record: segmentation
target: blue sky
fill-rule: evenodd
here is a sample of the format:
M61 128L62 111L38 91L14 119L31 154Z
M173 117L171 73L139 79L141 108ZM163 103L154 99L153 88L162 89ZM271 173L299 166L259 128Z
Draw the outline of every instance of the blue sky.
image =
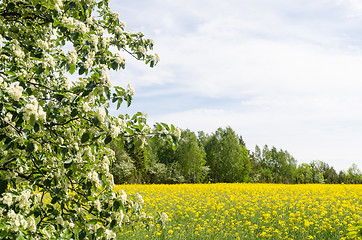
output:
M227 0L223 1L209 0L186 0L182 1L160 0L137 0L133 1L111 0L110 6L112 10L120 13L120 18L126 22L128 31L141 32L156 42L155 51L161 58L160 63L152 69L126 55L127 62L125 71L111 73L113 84L125 86L129 83L135 88L134 102L128 112L140 111L148 113L150 123L157 121L172 123L183 129L188 128L196 132L202 130L212 134L218 127L231 126L238 134L243 136L248 148L253 151L256 144L260 146L266 144L287 150L301 163L316 160L321 160L333 166L338 170L345 170L355 162L362 170L362 157L360 153L362 140L362 2L351 0L295 0L291 1L279 0Z

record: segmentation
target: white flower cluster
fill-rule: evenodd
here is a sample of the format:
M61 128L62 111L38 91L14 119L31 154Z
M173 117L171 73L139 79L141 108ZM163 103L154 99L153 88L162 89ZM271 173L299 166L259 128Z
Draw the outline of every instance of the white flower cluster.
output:
M53 67L55 67L55 63L56 64L54 59L53 56L49 55L50 54L45 54L44 59L44 65L48 65L48 64Z
M11 49L16 57L20 59L23 59L25 57L25 53L23 52L21 48L18 44L18 41L16 40L12 40L12 44Z
M7 216L10 221L8 222L10 223L9 230L13 232L16 232L20 230L21 229L27 229L28 227L28 225L30 225L29 228L30 230L34 230L34 226L35 228L36 230L35 221L33 226L33 218L29 218L29 223L24 219L23 215L15 213L12 209L10 211L9 209Z
M123 32L122 28L121 28L118 26L116 26L114 30L116 34L122 34Z
M105 236L107 240L111 239L115 239L116 238L116 234L111 230L107 229L105 229Z
M91 34L89 37L89 39L92 45L94 46L96 50L94 51L97 51L98 44L99 40L98 36L94 34Z
M102 211L101 204L101 203L98 199L93 202L93 203L97 210L100 212Z
M121 200L122 204L125 204L127 200L127 194L123 191L125 190L122 190L120 191L121 195Z
M175 128L175 130L171 133L179 140L181 137L181 129L179 128Z
M114 126L116 125L111 124L110 126L110 130L109 132L112 137L113 138L119 137L117 136L119 135L121 130L120 127Z
M63 1L61 0L55 0L55 4L54 7L56 11L61 12L61 8L63 8Z
M0 49L2 49L2 45L3 39L2 35L0 35Z
M96 110L96 114L99 120L103 123L104 123L106 115L106 113L104 109L105 108L97 108Z
M121 224L125 215L124 214L122 210L122 209L118 211L115 216L116 221L118 222L121 227Z
M117 53L114 59L116 63L121 64L126 60L119 54L121 53Z
M122 119L118 118L114 118L114 120L117 126L121 126L119 127L124 128L127 126L126 122Z
M75 27L75 29L84 34L88 33L89 32L89 28L82 22L75 19L74 18L74 22L73 20Z
M135 91L133 87L129 84L127 86L129 94L132 95L136 94L135 93Z
M102 72L101 77L107 87L111 88L112 86L112 84L110 78L108 69L105 67L103 67L103 71Z
M126 27L126 23L125 22L120 20L121 21L119 21L122 27L125 28Z
M139 203L143 204L144 202L143 198L142 197L139 193L136 193L136 197Z
M139 46L138 49L139 52L144 53L146 52L146 48L142 46Z
M87 56L87 60L85 61L84 66L87 70L88 69L93 65L94 58L95 56L95 52L89 52Z
M110 162L107 156L104 156L103 160L101 164L102 169L106 171L107 172L109 172L109 168Z
M13 203L13 195L10 193L5 193L1 200L3 203L9 206L11 206Z
M101 43L102 48L106 49L110 41L111 40L107 37L103 37L105 38L102 38Z
M93 170L94 171L90 171L87 175L87 179L95 183L96 187L99 187L100 185L100 181L98 175L98 173Z
M24 209L29 209L30 205L31 205L32 201L30 200L31 194L30 190L24 190L21 194L21 195L15 197L17 198L15 198L18 203L17 205L21 208Z
M46 120L46 112L44 112L43 108L39 105L37 99L35 99L32 95L31 98L31 102L27 103L24 108L23 110L24 112L24 120L26 121L30 120L31 116L34 115L36 121L37 119L41 120L45 122Z
M15 83L14 85L6 88L6 92L16 101L20 101L19 100L22 95L22 93L24 89L20 86L19 87L19 83Z
M47 41L44 41L40 39L38 41L37 39L37 44L41 49L48 50L49 49L49 45Z
M85 112L89 112L91 109L91 108L87 102L83 102L82 104L82 108Z
M74 50L70 50L69 52L68 50L68 55L66 56L68 63L75 64L77 63L78 56L76 51Z
M162 222L166 222L168 219L168 215L164 212L162 212L160 219Z
M117 12L112 12L111 14L114 19L117 20L119 17L119 13Z

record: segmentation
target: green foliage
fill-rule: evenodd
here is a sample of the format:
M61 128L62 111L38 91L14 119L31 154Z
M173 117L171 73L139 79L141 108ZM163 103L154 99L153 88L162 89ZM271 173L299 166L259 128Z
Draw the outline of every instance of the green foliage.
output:
M239 144L239 138L232 129L229 127L225 129L219 128L211 137L205 146L207 164L210 168L210 179L215 182L244 182L248 180L248 176L250 169L250 160L245 146Z
M143 139L149 135L158 135L169 136L169 142L175 146L178 130L163 123L155 131L148 127L144 114L111 116L108 111L109 104L114 103L118 108L131 105L134 89L129 85L125 88L112 86L108 71L124 69L125 63L122 53L129 54L153 67L159 60L157 55L148 53L153 47L153 40L145 39L142 33L134 33L125 30L125 24L118 19L119 14L110 11L107 0L68 1L20 0L19 1L0 1L0 195L0 236L4 239L76 239L115 238L119 235L124 224L147 223L152 219L142 212L143 200L138 195L128 196L123 192L113 192L114 185L113 176L109 171L109 167L114 160L114 153L110 146L111 142L117 140L128 146L133 145L135 149L142 147ZM130 164L122 167L123 170L132 168ZM156 217L155 222L162 221ZM116 53L110 50L117 49Z
M176 159L180 166L180 170L186 182L195 183L199 183L203 181L208 173L208 167L206 167L206 154L204 150L198 144L197 138L195 134L189 130L184 130L186 131L182 131L180 140L178 144L178 147L176 151Z

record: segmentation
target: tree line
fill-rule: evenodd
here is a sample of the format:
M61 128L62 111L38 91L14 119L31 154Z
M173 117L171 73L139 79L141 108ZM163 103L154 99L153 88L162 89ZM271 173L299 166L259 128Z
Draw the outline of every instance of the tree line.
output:
M362 174L355 163L346 171L336 171L333 167L322 161L316 160L309 163L298 164L296 159L288 151L265 145L261 149L257 144L254 151L248 150L242 137L237 134L231 127L217 129L214 133L210 134L201 131L196 134L188 129L182 131L176 150L171 146L164 137L160 136L146 139L144 147L136 149L131 145L112 144L116 159L113 163L110 170L113 175L116 184L127 183L177 183L234 182L275 183L288 183L292 184L303 183L327 183L331 184L344 183L358 184L362 182Z

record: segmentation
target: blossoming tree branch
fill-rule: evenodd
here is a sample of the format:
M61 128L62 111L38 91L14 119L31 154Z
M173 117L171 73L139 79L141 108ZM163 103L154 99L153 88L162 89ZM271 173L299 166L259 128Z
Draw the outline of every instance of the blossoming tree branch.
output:
M159 60L157 55L149 53L153 46L153 41L145 38L142 33L134 33L125 30L125 23L119 20L119 14L111 11L108 6L108 0L94 1L90 0L1 0L0 5L0 189L0 239L115 239L121 232L122 227L139 222L149 224L166 222L167 216L163 212L153 218L142 211L143 198L139 195L129 196L123 191L114 192L113 176L109 173L109 166L114 158L114 153L109 146L111 141L117 141L142 147L145 136L165 136L170 143L174 145L181 132L172 125L156 124L154 128L149 127L143 114L111 116L108 110L110 103L118 107L130 106L134 92L132 87L123 88L118 86L112 87L109 70L125 69L125 55L130 55L153 67ZM72 82L68 77L73 74Z

